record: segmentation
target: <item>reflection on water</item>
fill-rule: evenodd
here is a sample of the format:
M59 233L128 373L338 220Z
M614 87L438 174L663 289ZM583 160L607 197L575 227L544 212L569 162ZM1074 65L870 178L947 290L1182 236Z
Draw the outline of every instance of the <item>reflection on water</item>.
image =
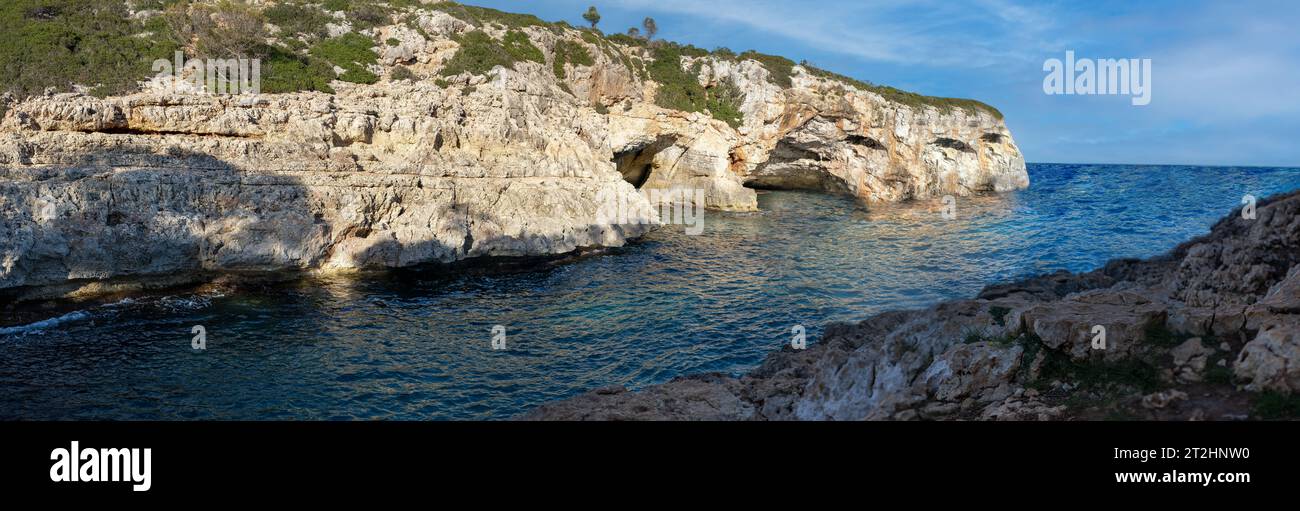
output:
M883 310L919 307L946 299L971 296L986 284L1058 269L1087 270L1115 257L1150 257L1204 231L1248 193L1260 196L1300 187L1297 169L1031 165L1032 189L1009 194L958 199L956 220L941 220L939 200L865 207L850 200L804 193L776 192L760 195L761 213L708 213L702 236L684 236L681 226L667 227L628 247L528 271L408 271L362 278L317 278L240 296L150 298L97 308L34 327L0 330L0 418L223 419L393 419L506 418L541 402L612 384L637 387L700 371L744 372L790 339L791 327L804 324L813 340L828 322L858 320ZM207 327L207 351L190 350L191 326ZM492 326L506 326L508 351L490 349Z

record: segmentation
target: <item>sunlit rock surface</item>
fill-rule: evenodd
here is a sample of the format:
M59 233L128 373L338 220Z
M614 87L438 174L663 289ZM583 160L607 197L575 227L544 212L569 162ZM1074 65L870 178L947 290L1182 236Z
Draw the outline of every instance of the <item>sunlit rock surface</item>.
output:
M104 290L105 283L152 279L164 284L201 280L212 273L397 267L478 257L558 254L586 247L617 246L652 229L660 220L649 190L699 189L710 210L755 210L755 187L812 189L879 202L1009 190L1028 186L1024 162L1004 123L987 111L906 106L796 68L789 89L773 85L767 69L756 61L684 57L679 64L705 84L729 83L743 93L743 123L735 128L705 112L687 113L654 106L658 86L632 63L654 58L645 47L590 42L573 28L520 27L545 56L546 64L525 61L481 75L438 76L460 46L452 37L477 29L501 39L504 26L476 27L442 12L423 10L408 20L363 30L378 42L373 73L386 78L399 64L417 76L413 81L382 80L371 86L334 81L335 94L311 93L214 96L152 80L134 95L102 99L76 94L4 99L0 124L0 290L20 299ZM562 80L553 70L556 44L563 39L589 49L593 65L565 64ZM611 202L626 206L614 220L599 212Z

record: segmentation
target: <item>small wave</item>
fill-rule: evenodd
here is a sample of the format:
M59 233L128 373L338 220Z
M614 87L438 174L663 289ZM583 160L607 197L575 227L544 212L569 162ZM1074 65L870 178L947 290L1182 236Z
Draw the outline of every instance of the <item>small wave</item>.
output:
M195 310L206 308L211 305L214 296L198 295L190 296L165 296L152 305L168 312L179 312Z
M0 327L0 335L13 335L37 332L71 322L84 320L90 318L91 314L85 311L75 311L70 313L60 316L24 325L9 327Z
M103 305L104 308L116 308L128 306L132 305L137 303L135 299L127 297L123 299L116 302L110 303Z
M97 317L115 317L119 314L148 309L169 313L173 313L203 309L211 306L213 299L222 298L222 294L215 293L208 295L178 296L166 296L154 298L125 298L116 302L102 304L89 309L75 311L59 316L23 325L8 327L0 327L0 336L15 336L41 332L73 322L83 321Z

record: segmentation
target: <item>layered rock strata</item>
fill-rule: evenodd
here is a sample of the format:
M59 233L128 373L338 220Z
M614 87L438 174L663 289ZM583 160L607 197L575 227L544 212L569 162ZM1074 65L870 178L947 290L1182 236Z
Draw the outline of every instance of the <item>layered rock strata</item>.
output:
M661 223L649 190L698 189L710 210L754 210L756 187L813 189L881 201L1017 189L1028 184L1023 159L1003 122L987 110L905 105L795 67L788 87L776 86L767 67L753 60L685 56L676 64L708 87L726 83L740 92L743 119L735 128L705 112L688 113L655 106L660 84L645 77L644 64L654 53L642 46L618 45L572 28L469 23L427 6L362 31L376 42L378 84L332 83L336 92L218 96L163 80L150 81L136 94L102 99L74 93L0 101L0 292L15 300L104 292L116 281L198 281L213 273L308 271L398 267L484 256L526 256L565 253L584 247L618 246ZM439 75L474 30L498 40L517 30L542 52L545 62L523 61L482 74ZM590 66L559 61L557 47L573 44L589 52ZM400 66L416 79L391 79ZM330 33L353 30L342 18ZM613 217L604 213L612 202L620 210Z

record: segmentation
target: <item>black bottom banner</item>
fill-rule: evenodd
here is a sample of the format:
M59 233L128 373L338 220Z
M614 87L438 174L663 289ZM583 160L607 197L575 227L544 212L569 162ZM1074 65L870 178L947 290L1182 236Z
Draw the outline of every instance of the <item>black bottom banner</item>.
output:
M148 500L161 495L217 494L231 499L246 494L395 494L464 491L469 484L536 489L562 499L567 488L616 483L620 488L718 489L725 477L762 492L766 483L817 488L831 498L839 482L861 489L930 488L957 498L961 489L997 493L1069 492L1084 498L1138 493L1189 498L1242 493L1282 492L1294 486L1297 472L1293 461L1300 452L1296 425L1285 423L873 423L771 424L749 423L348 423L214 422L192 423L60 423L0 423L0 448L5 453L0 482L7 494L34 493Z

